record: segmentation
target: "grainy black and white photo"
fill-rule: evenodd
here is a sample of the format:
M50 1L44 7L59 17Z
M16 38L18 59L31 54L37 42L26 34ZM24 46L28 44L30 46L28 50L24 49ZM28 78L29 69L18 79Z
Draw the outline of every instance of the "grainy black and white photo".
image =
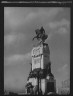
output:
M4 94L19 94L17 95L25 94L29 95L31 94L35 95L36 94L43 94L41 95L48 94L46 95L53 94L59 94L61 95L66 94L66 95L70 94L70 18L70 8L68 7L4 7Z

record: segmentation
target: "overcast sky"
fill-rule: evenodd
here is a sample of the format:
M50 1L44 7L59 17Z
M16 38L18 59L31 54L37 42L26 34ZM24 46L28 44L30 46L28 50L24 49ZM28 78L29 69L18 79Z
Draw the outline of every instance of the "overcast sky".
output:
M29 63L31 62L31 51L33 47L33 44L37 41L32 42L32 39L35 35L35 29L39 28L42 26L43 26L46 32L47 35L48 33L48 38L46 41L46 43L48 43L50 50L50 56L52 71L56 79L57 86L61 86L61 81L69 78L70 64L70 8L58 7L21 7L4 7L4 85L5 89L10 89L8 90L16 91L21 92L19 91L24 91L25 86L28 75L30 71L31 67Z

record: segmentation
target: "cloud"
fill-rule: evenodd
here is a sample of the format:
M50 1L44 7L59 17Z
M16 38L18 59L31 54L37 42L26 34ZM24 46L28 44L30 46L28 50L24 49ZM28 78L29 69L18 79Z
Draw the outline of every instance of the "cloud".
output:
M41 21L45 21L47 22L49 19L49 21L54 18L55 18L55 17L59 12L63 11L62 8L46 8L42 9L39 9L37 13L37 17L40 17ZM45 22L43 22L43 23L44 23Z
M25 17L22 16L22 19L21 17L17 17L13 18L13 16L11 20L10 18L10 22L9 22L12 28L17 28L19 26L24 24L25 25L30 22L30 21L36 17L36 14L32 12L30 13Z
M68 29L70 28L70 21L68 21L68 20L64 18L59 21L50 22L49 25L49 27L52 33L64 34L68 33Z
M47 27L49 27L49 35L48 33L49 39L48 37L47 41L51 39L54 35L55 34L63 34L61 35L68 33L70 26L70 22L66 19L64 18L59 21L53 21L52 23L52 21L46 24Z
M53 29L64 26L69 27L70 23L68 20L64 19L60 20L62 21L58 21L50 22L49 25L50 28Z
M35 20L39 20L44 23L45 21L46 19L46 21L52 19L50 18L54 18L58 13L58 12L62 11L62 8L44 8L46 9L42 8L35 8L36 9L38 10L36 11L34 11L34 8L25 8L26 7L23 8L18 8L20 7L16 8L4 8L4 14L5 20L4 18L5 24L6 27L8 23L8 26L14 30L15 29L21 25L26 25L35 21Z
M4 39L4 44L6 45L11 44L9 45L16 43L14 42L20 42L18 41L23 39L25 41L27 38L28 35L29 37L29 39L31 35L29 36L29 32L31 32L32 35L32 29L34 30L35 25L38 25L43 24L45 27L45 23L52 19L53 18L60 12L62 11L62 8L35 8L37 11L34 11L34 8L25 8L26 7L22 8L17 7L19 8L12 7L14 8L7 7L9 8L5 7L4 10L4 29L5 29L4 33L6 33L5 38L4 36L5 41ZM52 35L49 35L49 39L51 36ZM18 43L15 45L20 44ZM23 33L22 35L20 34Z
M13 31L12 34L5 35L4 38L4 44L6 45L10 44L10 45L16 42L18 42L22 40L25 41L27 39L25 35L26 34L18 33L20 34L15 34Z
M31 57L31 53L30 52L28 53L23 55L21 54L17 54L9 56L10 57L5 57L4 59L4 63L5 67L7 65L9 65L22 64L26 63L24 64L29 63L30 63Z
M57 72L62 72L60 71L64 72L62 71L67 71L68 65L69 64L65 64L57 70L59 71Z
M68 31L66 27L62 27L60 28L55 32L60 34L64 34L68 33Z
M4 44L9 44L13 43L16 39L16 36L14 35L8 35L4 36Z
M35 12L32 12L31 10L31 13L29 8L24 8L26 7L22 8L18 8L20 7L16 8L12 7L14 8L5 8L4 11L4 16L5 20L4 18L6 28L7 26L7 25L13 30L14 30L21 25L25 25L25 24L30 22L35 16ZM23 9L24 9L24 10L23 11ZM26 10L25 11L25 9L26 9Z

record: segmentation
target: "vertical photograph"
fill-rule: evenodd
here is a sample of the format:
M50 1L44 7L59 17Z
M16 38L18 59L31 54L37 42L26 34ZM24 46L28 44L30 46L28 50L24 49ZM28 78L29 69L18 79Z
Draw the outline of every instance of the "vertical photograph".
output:
M70 32L70 22L71 18L70 14L71 10L70 7L4 7L4 95L40 95L38 94L43 95L69 95L70 93Z

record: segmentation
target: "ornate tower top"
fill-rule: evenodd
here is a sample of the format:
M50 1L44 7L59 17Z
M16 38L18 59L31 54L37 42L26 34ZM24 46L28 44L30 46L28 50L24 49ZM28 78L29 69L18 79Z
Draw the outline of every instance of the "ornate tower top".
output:
M39 42L40 40L40 43L44 43L45 41L48 37L49 36L45 34L45 29L44 31L43 25L40 29L36 29L36 31L35 29L36 35L33 39L34 41L35 37Z

